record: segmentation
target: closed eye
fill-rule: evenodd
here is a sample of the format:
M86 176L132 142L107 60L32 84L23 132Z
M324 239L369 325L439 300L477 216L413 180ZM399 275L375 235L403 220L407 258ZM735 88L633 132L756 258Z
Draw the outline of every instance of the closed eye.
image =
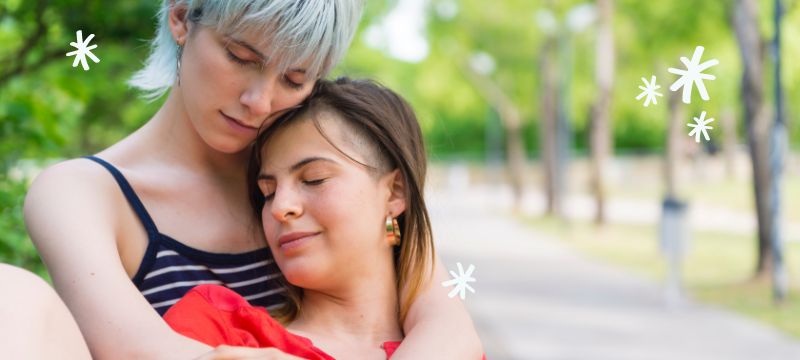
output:
M304 83L295 81L291 79L291 77L287 75L284 75L284 80L287 85L291 88L297 90L301 89L303 87Z
M259 189L263 196L264 201L269 201L273 199L275 194L275 186L274 181L265 179L259 179L258 184Z
M302 183L309 186L317 186L322 184L328 179L322 178L324 179L307 180L303 180ZM275 194L273 191L272 193L266 194L263 195L264 201L267 202L271 201L274 198Z
M323 178L324 179L308 180L304 180L303 182L304 184L313 186L320 185L326 180L328 180Z
M226 49L226 53L229 59L234 62L240 65L245 66L250 64L254 62L250 61L241 58L237 56L232 52L228 49Z

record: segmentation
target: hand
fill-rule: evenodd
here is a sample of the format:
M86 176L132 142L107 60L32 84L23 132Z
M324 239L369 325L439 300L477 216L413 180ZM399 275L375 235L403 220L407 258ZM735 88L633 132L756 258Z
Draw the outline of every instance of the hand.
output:
M287 354L275 348L261 348L235 347L222 345L196 359L197 360L302 360L302 358Z

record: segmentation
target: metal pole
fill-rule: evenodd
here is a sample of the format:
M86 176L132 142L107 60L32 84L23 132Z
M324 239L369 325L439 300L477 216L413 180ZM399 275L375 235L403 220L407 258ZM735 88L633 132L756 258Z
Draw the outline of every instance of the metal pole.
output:
M775 35L772 46L774 66L775 106L776 117L771 134L770 166L772 171L770 193L771 200L770 217L772 223L771 244L773 259L773 298L776 303L782 303L786 296L788 283L784 262L784 248L781 233L781 208L780 203L781 181L784 152L786 148L786 132L784 120L784 110L783 93L781 83L781 20L783 9L781 0L774 0L775 11L774 16Z

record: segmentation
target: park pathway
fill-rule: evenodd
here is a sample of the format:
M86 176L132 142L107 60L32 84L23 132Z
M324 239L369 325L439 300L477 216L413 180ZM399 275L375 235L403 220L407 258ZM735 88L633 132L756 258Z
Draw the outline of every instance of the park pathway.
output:
M448 269L456 270L456 262L475 265L476 293L467 293L466 303L481 336L488 358L495 360L513 359L594 360L705 359L746 360L800 359L800 343L765 325L721 309L688 301L667 307L661 285L612 266L589 259L573 251L558 241L540 233L509 215L510 194L498 188L460 186L456 189L429 189L428 197L438 251Z

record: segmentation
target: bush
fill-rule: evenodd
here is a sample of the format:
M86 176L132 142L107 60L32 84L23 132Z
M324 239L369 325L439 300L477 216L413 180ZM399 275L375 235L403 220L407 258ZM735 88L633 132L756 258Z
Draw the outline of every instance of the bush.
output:
M25 229L22 210L24 199L28 186L26 180L19 180L3 176L0 180L0 262L7 263L28 269L49 280L47 272L35 248L29 238Z

